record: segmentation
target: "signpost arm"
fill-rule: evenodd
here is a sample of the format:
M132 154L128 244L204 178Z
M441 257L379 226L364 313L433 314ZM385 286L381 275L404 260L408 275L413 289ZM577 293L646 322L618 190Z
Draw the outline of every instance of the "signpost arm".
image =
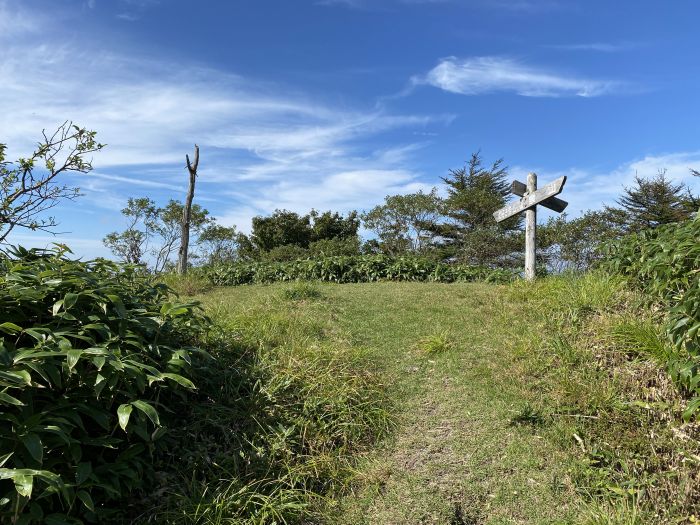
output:
M536 238L536 207L535 205L525 211L526 219L526 238L525 261L525 278L530 281L535 279L535 268ZM527 189L529 194L535 193L537 187L537 175L529 172L527 180Z

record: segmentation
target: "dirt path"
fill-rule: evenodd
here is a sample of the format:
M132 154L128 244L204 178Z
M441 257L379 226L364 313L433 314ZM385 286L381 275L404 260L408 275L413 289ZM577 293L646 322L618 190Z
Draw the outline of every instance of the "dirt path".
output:
M388 372L399 418L395 434L364 459L359 468L359 482L353 494L342 501L334 524L436 524L575 523L576 499L568 487L565 458L531 427L512 426L512 418L522 410L528 400L526 363L514 358L515 335L527 329L523 306L504 299L502 288L472 284L443 286L412 284L380 283L369 286L357 285L329 288L340 325L356 343L370 349L379 366ZM431 335L448 339L453 346L431 356L420 349Z

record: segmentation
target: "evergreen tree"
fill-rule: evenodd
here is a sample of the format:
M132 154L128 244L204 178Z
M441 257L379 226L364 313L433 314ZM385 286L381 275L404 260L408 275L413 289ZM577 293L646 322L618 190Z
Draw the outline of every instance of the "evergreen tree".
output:
M508 173L501 158L488 167L483 166L480 152L473 154L464 167L454 170L450 170L449 175L442 179L447 186L447 194L442 211L446 220L429 228L437 240L436 244L445 257L458 259L472 264L508 266L519 263L521 249L519 243L522 221L522 217L518 216L501 223L496 223L492 214L505 205L510 194L510 187L506 179Z
M635 185L625 189L623 194L617 202L624 215L625 226L630 230L635 230L641 228L654 228L661 225L681 221L688 218L693 212L697 211L698 200L684 183L674 183L666 177L665 171L660 171L656 176L646 179L635 175Z

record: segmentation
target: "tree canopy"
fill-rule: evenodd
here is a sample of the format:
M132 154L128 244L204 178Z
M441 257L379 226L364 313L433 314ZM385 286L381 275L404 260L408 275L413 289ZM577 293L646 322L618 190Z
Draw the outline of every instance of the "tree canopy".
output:
M442 201L438 195L437 189L433 188L430 192L425 193L421 190L415 193L400 195L386 196L384 204L378 205L362 215L365 227L375 232L379 240L378 248L393 255L408 251L417 252L425 251L430 244L432 237L430 230L440 216L442 205Z
M237 239L240 254L245 258L271 257L275 259L284 260L305 254L312 244L326 240L342 240L356 238L360 223L357 212L353 211L344 217L338 212L327 211L322 213L314 210L304 216L292 211L278 209L268 216L257 216L252 219L252 230L250 236L240 234Z
M173 255L177 250L181 235L181 223L184 206L181 202L172 199L163 207L158 207L154 201L148 197L128 198L127 206L121 211L127 220L127 228L120 232L112 232L105 236L103 243L117 256L127 263L145 264L147 256L152 256L153 269L156 272L160 272L167 268ZM190 222L193 230L196 234L211 223L209 212L195 203L192 207Z

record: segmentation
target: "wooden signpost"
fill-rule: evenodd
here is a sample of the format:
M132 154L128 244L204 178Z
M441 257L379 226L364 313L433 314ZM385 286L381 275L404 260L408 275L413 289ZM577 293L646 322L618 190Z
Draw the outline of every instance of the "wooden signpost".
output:
M568 203L556 197L562 191L566 181L566 176L561 177L537 190L537 175L533 173L528 173L527 185L515 180L512 184L510 192L521 197L521 199L513 202L496 211L493 215L496 221L500 222L525 211L526 219L525 275L526 280L533 280L535 276L536 232L536 206L541 205L560 213L565 209Z

